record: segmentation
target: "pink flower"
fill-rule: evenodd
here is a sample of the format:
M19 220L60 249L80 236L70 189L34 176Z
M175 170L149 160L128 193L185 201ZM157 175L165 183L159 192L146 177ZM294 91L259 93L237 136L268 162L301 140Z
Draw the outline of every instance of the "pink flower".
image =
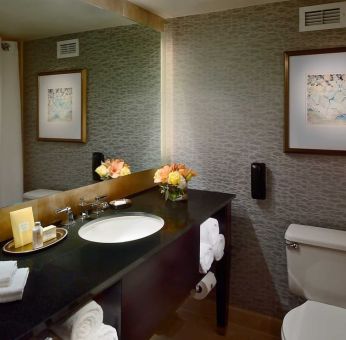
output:
M122 168L124 167L125 162L121 159L115 159L110 161L109 172L109 173L112 178L116 178L120 176Z

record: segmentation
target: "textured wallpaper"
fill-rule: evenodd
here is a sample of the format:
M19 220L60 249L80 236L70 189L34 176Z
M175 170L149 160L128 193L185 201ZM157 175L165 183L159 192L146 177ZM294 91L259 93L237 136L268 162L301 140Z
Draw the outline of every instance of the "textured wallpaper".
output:
M130 25L26 42L24 46L24 153L25 157L24 176L25 191L38 188L63 189L82 186L92 182L91 159L93 151L103 152L106 156L123 157L132 167L133 171L148 169L160 165L160 133L161 129L160 108L160 67L160 33L139 25ZM40 142L36 141L37 83L38 72L84 68L88 70L87 144L56 142ZM80 49L80 56L74 58L56 59L56 41L79 37Z
M172 160L184 162L198 171L199 176L190 183L195 188L233 193L237 195L233 206L231 286L231 303L241 307L280 317L289 309L297 305L298 299L288 292L284 238L285 231L290 222L346 230L345 216L346 200L346 157L340 156L305 155L283 154L284 77L283 52L289 50L346 46L346 29L298 33L298 7L322 3L322 1L299 1L295 0L210 14L173 19L168 25L166 38L167 100L167 134L172 142L167 146ZM250 183L250 166L251 162L265 162L268 168L268 198L264 201L251 200Z

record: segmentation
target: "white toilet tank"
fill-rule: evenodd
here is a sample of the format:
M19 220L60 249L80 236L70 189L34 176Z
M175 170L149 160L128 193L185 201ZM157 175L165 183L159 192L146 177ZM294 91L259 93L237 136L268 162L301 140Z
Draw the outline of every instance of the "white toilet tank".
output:
M285 233L289 287L292 292L311 300L346 308L346 232L337 230L301 225L291 224Z

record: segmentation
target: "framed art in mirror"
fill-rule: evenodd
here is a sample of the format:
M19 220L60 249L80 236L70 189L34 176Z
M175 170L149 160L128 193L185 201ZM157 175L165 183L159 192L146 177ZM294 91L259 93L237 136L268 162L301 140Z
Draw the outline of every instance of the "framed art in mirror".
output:
M87 82L87 69L49 72L38 73L38 108L37 123L38 141L44 141L80 142L85 144L87 139L86 132Z
M337 154L346 156L346 47L284 52L285 66L285 128L284 151L288 153Z

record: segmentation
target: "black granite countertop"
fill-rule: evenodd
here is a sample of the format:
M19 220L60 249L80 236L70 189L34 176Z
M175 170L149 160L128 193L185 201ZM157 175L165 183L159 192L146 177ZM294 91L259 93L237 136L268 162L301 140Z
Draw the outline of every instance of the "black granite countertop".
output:
M158 252L183 234L190 228L199 224L230 202L234 195L196 190L189 190L189 200L184 202L166 202L159 193L157 187L131 197L132 206L124 210L107 210L105 214L114 214L126 212L145 212L157 215L164 219L166 225L158 232L145 238L130 242L114 244L102 244L85 241L78 236L78 230L85 222L78 222L70 228L67 238L53 247L31 254L16 256L0 253L0 260L18 260L18 268L29 267L30 271L22 301L0 304L0 336L2 340L20 338L31 332L34 328L38 329L48 320L53 318L72 307L91 298L117 282L126 274L149 257Z

